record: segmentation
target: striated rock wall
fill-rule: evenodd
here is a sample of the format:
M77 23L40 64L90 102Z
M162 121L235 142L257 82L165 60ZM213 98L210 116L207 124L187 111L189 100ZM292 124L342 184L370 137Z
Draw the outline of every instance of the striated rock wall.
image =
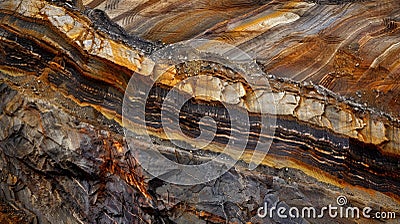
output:
M295 0L267 1L205 1L201 0L186 2L175 0L158 4L154 1L139 1L83 0L84 5L101 9L115 22L131 33L151 40L172 43L193 38L204 38L218 40L238 46L252 56L263 67L265 72L273 75L298 81L311 81L343 95L353 98L358 102L387 112L398 118L400 106L398 99L399 93L398 79L399 75L399 5L397 0L339 1L299 1Z
M321 207L334 202L339 194L347 195L352 204L399 212L400 176L399 168L400 128L397 114L388 108L382 112L373 107L360 104L311 82L302 83L267 75L270 89L259 83L257 77L247 82L235 71L217 63L199 60L167 67L166 72L159 73L149 55L163 45L130 36L99 11L87 9L83 12L83 6L71 1L53 3L41 0L0 1L0 89L2 99L0 104L1 198L24 211L32 221L41 223L74 222L134 223L203 222L261 222L256 213L265 200L288 205L305 206L310 204ZM199 128L199 117L206 115L218 121L221 127L229 127L229 131L249 136L250 143L274 138L273 143L267 156L256 170L249 171L244 168L254 152L254 144L247 144L241 162L218 179L203 184L187 187L166 183L142 171L123 137L122 102L130 79L134 80L139 88L154 87L148 98L138 90L139 97L130 100L149 105L144 112L150 122L145 128L133 117L127 117L130 125L125 127L139 134L147 130L153 136L156 148L171 159L187 163L209 159L224 146L231 135L217 131L217 136L206 149L190 153L170 144L160 123L160 110L167 93L173 86L177 90L176 97L191 96L191 101L185 109L178 111L184 133L195 136ZM267 32L271 27L260 30L253 21L265 21L271 14L270 3L259 2L253 6L240 1L232 7L239 13L255 9L241 18L236 14L229 15L236 22L216 26L247 30L237 43L246 48L245 43L263 44L251 29ZM238 127L232 127L220 103L225 103L239 113L250 117L250 125L257 127L259 117L275 118L277 123L265 128L274 128L275 135L263 135L259 128L251 128L246 134ZM268 22L272 27L290 23L301 18L290 11L312 7L335 7L298 1L287 6L288 10ZM174 131L174 139L195 145L198 141ZM135 147L146 150L151 146L148 142L133 139ZM120 3L108 1L110 10ZM133 10L156 4L147 2ZM355 223L355 219L341 219L342 222ZM297 66L304 65L294 59L289 61ZM362 7L361 2L347 7ZM280 222L279 217L275 217L268 221ZM98 5L101 1L93 1L88 5ZM272 67L265 66L266 71L275 71ZM192 76L191 82L180 82ZM396 93L395 82L390 88ZM178 108L172 108L170 112L174 114ZM347 92L357 92L358 87ZM236 33L224 31L228 35ZM326 222L336 222L327 218ZM387 58L383 56L377 62ZM212 124L205 122L206 127Z

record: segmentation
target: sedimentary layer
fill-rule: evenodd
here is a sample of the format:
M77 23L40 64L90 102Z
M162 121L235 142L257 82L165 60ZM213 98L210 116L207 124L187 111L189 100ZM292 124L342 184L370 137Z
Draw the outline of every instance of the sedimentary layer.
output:
M168 140L160 120L161 108L167 93L174 87L175 98L190 97L190 101L181 108L166 108L170 114L179 114L179 123L184 135L176 132L174 138L194 146L199 142L192 138L198 136L200 118L206 115L217 121L218 126L215 139L205 149L205 157L221 150L232 136L244 136L235 140L247 142L242 160L249 161L257 142L273 139L273 144L262 165L278 169L289 167L325 183L342 188L350 188L352 192L363 192L379 194L384 204L395 209L399 199L400 189L399 163L400 127L398 119L391 111L381 111L339 95L324 87L310 82L298 82L266 75L271 88L267 88L255 80L248 82L241 75L225 65L203 60L198 60L171 66L159 75L152 65L149 55L163 45L131 37L106 19L102 25L93 17L98 18L100 12L88 10L84 12L76 6L69 7L40 0L0 2L0 65L2 88L7 101L2 108L1 120L9 130L18 129L18 122L34 128L41 128L35 135L52 135L55 123L61 126L72 123L70 116L81 122L95 125L82 130L107 129L117 135L111 138L113 143L103 143L99 149L106 149L108 144L119 155L126 150L122 137L122 104L125 94L138 96L128 100L144 106L142 112L146 117L146 126L142 126L136 117L126 117L130 126L124 127L140 134L147 131L159 141ZM133 161L124 161L122 167L110 165L119 162L110 162L106 159L103 163L108 165L105 170L124 180L128 191L135 191L139 198L144 201L144 213L157 213L153 207L154 199L148 192L148 187L132 167L127 166ZM70 136L67 129L62 128L63 132L52 137L52 144L65 147L63 141L70 142L65 150L73 151L82 148L82 137ZM249 117L250 130L246 132L239 126L231 126L231 121L225 112L227 108L236 111L244 117ZM47 171L63 174L64 170L78 170L74 173L64 175L78 178L81 172L86 176L101 177L95 171L87 173L85 164L77 168L62 164L61 170ZM46 117L46 111L60 110L66 118L50 125L51 119ZM129 92L128 83L132 79L139 89L152 89L148 97L142 92ZM277 120L269 126L260 126L261 117ZM12 141L12 135L3 131L1 141L6 142ZM274 129L275 135L262 135L261 129ZM36 142L30 131L24 137L29 142ZM88 161L100 156L89 150ZM38 120L33 119L34 115L24 117L24 113L39 113ZM65 140L78 138L80 145L73 145L73 141ZM54 179L60 181L54 174L48 184L55 184ZM84 206L80 204L67 208L68 211ZM117 27L113 32L107 31L106 26ZM194 77L190 82L182 84L183 79ZM40 161L30 161L37 166L41 169ZM73 192L62 192L67 199ZM168 151L161 143L159 150ZM22 160L26 158L26 154L16 157ZM69 185L58 186L54 188L68 188ZM29 186L30 191L34 192L34 186ZM93 170L100 169L98 163ZM204 123L205 128L212 125ZM20 119L14 121L14 115ZM239 21L247 21L245 17Z
M298 81L311 81L343 95L354 98L357 102L389 112L394 116L399 117L400 104L398 100L399 93L399 12L399 4L397 0L373 1L300 1L296 0L270 1L195 1L185 2L178 0L169 1L158 5L154 1L106 0L84 0L83 4L104 10L114 21L132 33L154 41L172 43L193 38L204 38L218 40L238 46L252 56L263 67L266 73Z

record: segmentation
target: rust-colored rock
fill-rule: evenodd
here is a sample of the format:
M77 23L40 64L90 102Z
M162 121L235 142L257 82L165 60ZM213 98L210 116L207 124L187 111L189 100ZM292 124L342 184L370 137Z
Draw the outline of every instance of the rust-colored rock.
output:
M400 188L400 131L397 75L398 65L397 23L395 19L399 7L394 0L378 6L374 1L347 3L289 1L248 3L244 1L193 2L184 4L176 0L163 4L153 1L83 1L84 5L101 8L128 31L156 42L151 42L128 34L99 11L83 8L82 4L72 1L54 3L42 0L13 0L0 3L0 101L1 197L31 212L39 222L107 222L127 223L196 222L231 223L262 222L256 213L266 199L292 206L322 206L334 203L338 195L346 195L352 204L399 212ZM123 127L138 133L149 132L157 143L155 148L174 160L186 162L207 160L222 148L231 136L222 131L227 126L231 132L250 135L246 149L238 164L221 177L208 183L187 187L167 183L152 177L141 169L123 138ZM204 60L174 65L159 75L149 54L163 46L158 40L169 43L194 37L208 38L234 44L253 56L268 76L270 90L256 81L249 83L242 79L240 74L220 64ZM220 127L214 140L203 151L190 152L171 146L160 124L161 105L168 91L175 86L177 97L188 95L192 98L185 110L180 110L181 128L185 135L173 131L175 139L194 146L199 142L187 136L197 136L200 117L206 115L218 120ZM122 127L122 104L130 78L140 87L148 87L149 83L156 82L148 100L139 92L137 97L129 100L147 104L149 110L143 111L151 122L145 127L128 115L129 126ZM275 136L263 136L257 127L245 134L239 127L230 127L230 121L221 108L222 102L250 117L254 128L260 116L274 117L277 123L273 125ZM253 153L255 142L273 138L275 142L257 170L247 171L246 165ZM133 145L146 151L151 144L134 138ZM342 218L341 222L351 223L366 221ZM196 77L190 82L179 82L189 77ZM284 222L276 217L268 221ZM203 20L198 25L194 18ZM337 221L326 217L326 222ZM372 15L364 13L367 8Z

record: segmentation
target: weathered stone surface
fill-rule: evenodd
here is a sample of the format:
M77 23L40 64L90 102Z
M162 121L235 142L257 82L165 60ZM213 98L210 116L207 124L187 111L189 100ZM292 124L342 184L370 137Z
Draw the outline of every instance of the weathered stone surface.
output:
M398 98L400 89L398 84L399 62L399 13L397 0L378 1L374 0L365 1L349 0L325 1L246 1L242 0L224 1L205 1L199 0L188 2L173 0L159 4L154 1L127 1L83 0L83 4L104 10L112 20L132 33L154 41L172 43L193 38L205 38L223 41L238 46L256 59L258 63L264 67L266 73L299 81L312 81L334 91L353 98L357 101L390 113L395 117L399 117L400 104Z
M162 15L159 24L167 23L178 28L174 33L149 32L147 37L162 35L171 42L195 36L210 37L239 45L256 57L266 72L298 80L313 80L321 85L269 77L270 91L258 83L247 83L231 69L208 61L196 61L157 69L148 57L149 53L161 46L127 34L99 11L88 9L84 11L81 5L71 1L13 0L0 2L0 126L0 162L1 198L24 210L28 217L41 223L57 223L61 220L67 223L170 223L206 223L287 222L277 216L263 220L256 216L257 210L265 202L285 206L324 206L335 203L337 195L346 195L352 205L371 206L375 211L384 210L399 212L400 176L399 170L400 128L396 99L397 83L393 82L397 69L397 47L390 35L397 32L397 22L386 21L386 27L370 25L365 13L352 17L352 12L377 5L372 1L331 5L297 1L249 3L245 1L236 1L230 7L233 11L216 18L209 13L213 7L218 14L227 7L227 2L199 2L182 4L194 13L175 23L168 19L170 15L183 17L184 13L169 10L182 2L174 1L158 4L154 1L137 1L134 9L109 15L128 19L124 25L137 24L135 19L144 20L142 15L130 17L137 11L145 10ZM175 86L177 98L187 94L194 98L183 111L172 107L171 114L179 111L184 134L191 136L198 134L199 118L206 115L218 120L223 129L251 135L241 162L218 179L199 185L187 187L169 184L154 178L142 171L123 139L121 106L125 89L130 78L141 88L156 81L154 92L150 92L149 111L144 111L151 121L147 128L137 124L134 117L128 117L133 131L150 132L156 143L156 148L172 159L183 162L201 162L212 157L230 136L221 130L209 147L198 152L189 152L169 145L160 125L160 105L169 90ZM219 103L225 103L253 119L251 124L257 128L258 116L276 117L275 136L262 136L255 127L246 133L238 127L230 127L228 118ZM345 95L366 95L369 103L372 99L355 80L368 80L381 68L387 68L388 80L375 86L385 96L391 96L395 101L363 105L340 95L345 90ZM254 142L274 137L274 142L262 165L252 172L245 169L254 149ZM353 44L354 38L343 37L339 34L361 35L366 30L352 30L348 23L359 21L370 29L359 42ZM189 27L198 13L202 14L206 21L181 33L181 26ZM372 220L334 219L325 218L325 223L352 223ZM128 0L103 3L111 10L133 2ZM397 8L394 0L381 8L384 15L398 15L389 8ZM192 138L177 133L174 138L196 146ZM144 150L150 148L147 142L133 139L135 146ZM354 48L366 55L364 61L354 55ZM291 220L298 223L315 222L312 218ZM149 26L160 27L154 19L146 22ZM100 5L102 1L83 2L92 6ZM386 28L392 31L381 33L372 33ZM208 6L201 9L192 6L197 4ZM189 77L195 77L193 81L181 82ZM128 99L142 102L147 99L139 98ZM349 82L355 88L342 87ZM202 26L204 33L194 33ZM214 27L205 27L211 20ZM364 69L364 77L357 69ZM382 105L394 105L387 109Z

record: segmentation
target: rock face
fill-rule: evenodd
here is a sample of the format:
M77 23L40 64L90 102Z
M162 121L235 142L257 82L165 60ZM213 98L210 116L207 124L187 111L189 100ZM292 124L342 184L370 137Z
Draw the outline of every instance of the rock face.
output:
M398 1L387 1L383 6L371 1L350 3L327 1L313 2L291 1L274 2L220 1L210 2L198 1L187 3L172 1L161 4L157 1L72 1L13 0L0 3L0 141L1 199L25 214L25 221L44 223L188 223L263 223L316 223L318 219L307 217L287 220L276 215L262 219L256 215L263 203L284 207L325 206L336 203L337 196L344 195L349 201L348 206L371 207L373 211L400 212L400 167L399 156L400 144L398 69L397 25ZM232 148L244 143L245 149L239 163L215 180L191 186L175 185L153 177L140 167L136 156L124 138L124 128L140 135L147 131L151 136L152 142L129 138L136 150L157 150L172 160L190 164L210 160L235 136L239 136ZM159 72L151 54L164 46L159 40L170 43L193 37L210 38L239 46L255 58L268 76L269 88L255 76L250 80L244 80L240 73L219 63L203 60L195 60L170 66L166 63L157 65L168 69ZM172 139L161 124L162 105L171 89L175 99L188 97L190 101L181 108L166 108L172 121L174 114L179 114L179 126L183 132L172 130ZM205 116L213 118L218 124L215 137L204 150L189 152L172 144L169 140L179 141L194 147L203 139L194 139L213 125L211 121L199 119ZM260 159L261 166L249 172L246 163L251 161L257 142L274 141L266 157ZM226 108L237 112L240 116L249 118L249 130L231 125L233 121L226 114ZM324 217L324 223L352 223L370 221L363 217ZM124 110L131 110L146 117L145 125L135 116L123 116ZM123 102L134 102L144 106L143 111L136 108L123 108ZM260 118L272 119L276 122L260 127ZM105 9L111 19L101 11L85 8L84 5ZM137 89L131 89L128 84L133 81ZM141 89L151 89L148 96ZM263 129L275 131L265 135ZM363 12L370 9L372 16Z
M187 2L172 0L159 5L157 1L117 0L113 1L99 0L84 0L83 4L104 10L113 21L125 28L128 32L151 40L172 43L192 38L203 38L219 40L238 46L256 59L258 63L264 66L266 73L299 81L312 81L334 91L350 97L398 117L400 106L398 99L399 93L398 77L399 69L398 57L399 53L399 22L398 0L377 1L373 0L363 1L351 0L319 1L251 1L240 0L226 1L206 1L200 0Z

